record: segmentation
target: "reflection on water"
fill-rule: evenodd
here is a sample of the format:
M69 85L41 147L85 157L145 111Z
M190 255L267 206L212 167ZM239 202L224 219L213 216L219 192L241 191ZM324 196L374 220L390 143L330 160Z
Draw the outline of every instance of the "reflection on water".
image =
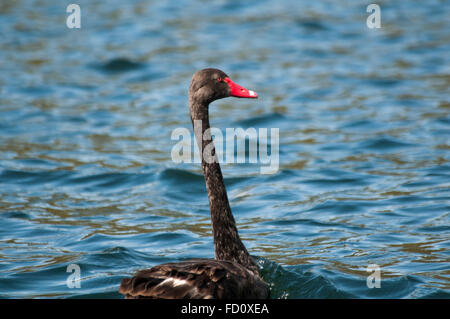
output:
M250 1L245 4L223 1L143 1L126 3L112 0L104 2L78 1L82 11L82 29L72 30L65 28L65 5L43 0L1 3L0 142L0 296L5 297L120 297L117 290L121 278L140 268L193 257L213 258L208 202L202 174L199 164L176 164L171 161L171 131L178 127L191 128L186 96L190 77L198 69L211 66L223 69L238 82L258 92L258 101L227 99L215 102L211 107L212 125L223 130L227 127L280 128L280 170L275 175L260 175L258 165L223 165L229 197L242 236L251 253L258 257L264 277L271 285L274 298L390 298L449 297L449 176L449 106L449 5L442 0L416 4L382 2L382 29L371 30L366 27L366 6L352 1ZM69 289L66 284L68 264L81 265L81 289ZM381 289L369 289L366 284L368 264L381 266Z

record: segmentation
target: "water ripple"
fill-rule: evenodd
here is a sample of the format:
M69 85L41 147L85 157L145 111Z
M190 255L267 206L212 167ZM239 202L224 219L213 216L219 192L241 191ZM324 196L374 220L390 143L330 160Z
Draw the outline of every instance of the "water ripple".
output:
M229 200L242 237L250 252L257 257L264 277L271 287L272 298L450 298L449 272L450 197L449 126L449 6L438 1L427 1L413 6L401 1L382 6L383 23L381 29L369 30L365 24L366 7L353 1L330 2L282 0L249 1L244 3L220 1L118 1L96 2L80 0L83 14L81 30L66 29L64 17L65 3L55 6L53 2L25 0L0 5L1 57L0 94L0 298L121 298L117 291L121 279L140 268L192 258L214 258L208 198L200 165L195 163L173 163L171 132L178 127L191 128L186 94L193 71L206 67L220 67L238 83L259 93L259 100L223 99L211 104L211 125L224 131L229 127L280 129L280 168L274 175L260 175L260 164L222 164ZM367 288L367 265L378 264L381 270L381 288ZM81 269L81 288L67 288L68 265L77 264Z

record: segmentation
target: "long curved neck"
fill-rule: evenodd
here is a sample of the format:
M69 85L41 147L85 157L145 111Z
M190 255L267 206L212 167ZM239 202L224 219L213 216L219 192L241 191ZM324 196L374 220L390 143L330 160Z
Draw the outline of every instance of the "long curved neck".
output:
M258 275L258 268L246 249L239 237L234 218L231 211L221 170L217 157L213 141L210 132L210 127L208 111L208 105L203 105L190 99L189 104L191 112L191 117L194 128L194 132L200 151L200 155L202 159L202 164L209 200L215 250L215 259L220 260L235 261Z

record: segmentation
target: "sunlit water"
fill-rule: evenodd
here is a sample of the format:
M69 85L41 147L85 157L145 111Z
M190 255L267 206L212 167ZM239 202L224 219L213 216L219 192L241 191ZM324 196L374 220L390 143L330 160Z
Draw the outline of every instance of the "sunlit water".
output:
M446 1L377 1L382 10L382 29L371 30L366 25L368 2L348 1L170 1L77 1L82 11L82 28L78 30L66 28L66 2L30 1L3 1L0 5L0 226L0 296L6 298L29 297L120 297L117 291L121 279L144 267L191 258L214 256L207 197L200 164L175 164L171 159L171 132L177 127L191 128L187 104L187 90L191 76L198 69L213 66L224 70L238 83L259 93L259 100L224 99L211 105L212 125L224 130L228 127L280 128L280 169L275 175L261 175L256 164L226 164L223 169L231 206L248 251L259 258L263 277L271 286L273 298L450 298L450 209L449 117L450 56L450 4ZM367 288L368 265L377 264L381 271L381 288ZM67 288L69 264L78 264L81 271L81 288Z

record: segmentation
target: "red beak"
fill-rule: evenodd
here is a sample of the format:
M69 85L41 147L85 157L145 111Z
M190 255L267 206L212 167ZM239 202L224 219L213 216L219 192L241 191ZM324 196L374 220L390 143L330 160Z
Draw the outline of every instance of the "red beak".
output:
M241 86L235 83L230 79L227 76L224 80L229 86L231 90L231 96L242 98L257 98L258 96L256 92L249 90L248 90Z

